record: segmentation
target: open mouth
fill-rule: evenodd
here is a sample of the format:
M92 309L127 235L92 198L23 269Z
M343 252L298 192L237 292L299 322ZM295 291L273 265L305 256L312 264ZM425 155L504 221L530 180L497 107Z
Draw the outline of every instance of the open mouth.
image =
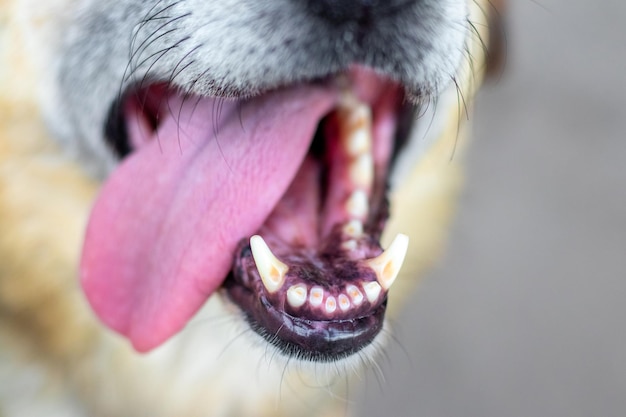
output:
M323 81L281 89L245 101L190 97L157 84L139 93L127 95L122 107L126 134L113 139L119 153L130 152L106 183L94 207L87 232L81 266L81 280L88 298L98 315L115 330L129 337L137 350L150 350L181 329L212 293L221 288L241 308L252 328L286 354L313 361L327 361L349 356L372 342L382 329L388 291L395 280L406 253L409 238L400 234L384 252L379 243L388 215L387 178L395 154L405 141L414 115L400 85L365 68L355 68Z

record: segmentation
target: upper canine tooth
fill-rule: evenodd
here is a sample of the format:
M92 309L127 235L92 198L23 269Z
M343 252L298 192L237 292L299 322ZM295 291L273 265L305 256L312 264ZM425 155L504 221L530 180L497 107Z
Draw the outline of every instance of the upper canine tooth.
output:
M267 245L263 238L259 235L251 236L250 244L253 257L263 283L268 292L273 293L280 289L283 285L288 271L288 266L276 258Z
M373 269L377 275L377 279L380 284L385 290L389 289L396 279L403 263L408 247L409 237L403 234L398 234L389 247L381 254L378 257L365 261L367 265Z

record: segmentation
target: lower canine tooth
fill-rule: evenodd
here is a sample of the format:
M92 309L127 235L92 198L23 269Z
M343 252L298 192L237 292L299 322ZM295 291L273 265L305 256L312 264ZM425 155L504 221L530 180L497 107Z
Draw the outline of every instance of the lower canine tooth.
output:
M263 238L259 235L251 236L250 243L251 251L259 274L264 285L268 292L274 293L284 285L285 277L288 271L288 266L276 258L267 245Z
M377 280L384 289L388 290L395 281L402 266L408 247L409 237L403 234L398 234L389 247L381 254L378 257L365 261L368 266L374 270L377 276Z
M290 287L287 293L287 300L290 305L295 308L301 307L306 301L307 297L307 287L302 284L298 284Z
M373 282L364 283L363 286L367 298L370 303L374 303L378 298L380 294L382 289L381 287L377 282L373 281Z
M349 215L354 218L361 219L365 218L367 216L368 208L368 200L367 195L364 191L360 190L355 190L348 199L346 203L346 210Z

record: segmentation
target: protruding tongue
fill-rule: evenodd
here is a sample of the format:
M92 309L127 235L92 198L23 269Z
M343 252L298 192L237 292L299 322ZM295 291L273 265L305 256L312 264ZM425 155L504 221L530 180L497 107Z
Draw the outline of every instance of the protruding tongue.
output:
M171 98L162 113L166 118L150 138L138 119L130 118L128 126L133 143L146 143L122 162L105 184L92 212L84 245L81 266L81 279L84 290L95 311L107 325L129 338L137 350L146 351L159 345L180 330L211 294L220 286L231 267L236 243L257 231L290 184L305 156L319 121L336 103L336 94L320 88L303 87L268 95L244 104L208 99L203 100Z

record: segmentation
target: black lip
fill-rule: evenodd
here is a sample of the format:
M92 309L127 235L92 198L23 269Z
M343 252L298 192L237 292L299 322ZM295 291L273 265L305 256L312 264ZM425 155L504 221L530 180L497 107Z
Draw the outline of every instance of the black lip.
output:
M125 96L116 99L111 105L105 122L104 131L104 137L107 143L111 148L119 159L126 157L132 150L130 146L122 104L125 98Z

